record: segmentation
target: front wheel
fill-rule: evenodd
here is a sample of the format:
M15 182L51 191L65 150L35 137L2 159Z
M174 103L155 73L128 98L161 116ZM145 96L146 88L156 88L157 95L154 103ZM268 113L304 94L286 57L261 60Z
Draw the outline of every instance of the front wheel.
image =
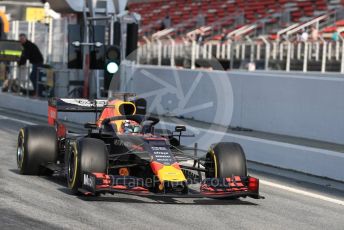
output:
M107 149L105 143L101 140L93 138L81 138L83 139L73 141L68 144L68 150L66 156L66 160L67 180L68 186L74 194L78 194L78 190L82 185L82 178L84 172L93 173L107 173L108 155Z
M206 178L228 178L234 176L242 176L247 177L247 170L246 159L245 154L240 144L236 143L228 142L219 142L221 143L213 144L206 156L206 166L205 164L206 172Z

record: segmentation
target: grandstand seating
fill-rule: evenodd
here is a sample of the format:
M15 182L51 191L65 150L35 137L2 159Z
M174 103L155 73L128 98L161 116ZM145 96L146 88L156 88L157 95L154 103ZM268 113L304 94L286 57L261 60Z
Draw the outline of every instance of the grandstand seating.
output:
M290 16L289 23L309 20L309 19L334 8L338 5L344 5L344 0L333 0L331 1L325 0L240 0L176 0L166 1L168 0L156 0L158 1L137 2L129 4L129 10L141 14L142 18L141 31L141 35L146 34L151 34L159 30L163 19L169 14L173 26L181 25L179 31L183 33L195 28L197 22L196 17L200 14L204 15L207 26L208 25L216 24L214 30L218 32L222 27L230 29L235 24L236 27L240 26L234 19L222 20L235 13L243 15L243 24L255 23L259 20L264 19L264 27L274 25L279 28L288 25L288 22L282 22L281 17L282 13L286 12L290 12Z
M339 37L337 43L331 39L336 30L344 37L344 0L197 0L160 0L158 1L148 1L129 4L129 11L140 13L142 17L141 26L141 36L146 35L140 46L139 62L143 64L168 65L186 68L216 68L220 66L224 69L239 69L247 68L248 63L254 62L256 69L268 69L292 71L319 71L323 72L330 71L344 73L344 42ZM173 33L169 33L174 40L173 46L171 40L164 37L158 40L154 37L149 36L161 29L161 25L167 14L171 18ZM202 36L202 42L190 42L196 40L189 36L191 31L199 33L197 22L199 15L203 15L205 19L206 34ZM310 33L313 26L319 29L320 38L315 41L310 38L306 43L298 39L301 32L305 29ZM224 34L230 36L230 40L224 41L222 39Z
M336 22L335 21L334 25L333 25L326 27L322 30L322 34L324 38L331 38L332 34L336 31L342 35L344 35L344 20L340 20Z

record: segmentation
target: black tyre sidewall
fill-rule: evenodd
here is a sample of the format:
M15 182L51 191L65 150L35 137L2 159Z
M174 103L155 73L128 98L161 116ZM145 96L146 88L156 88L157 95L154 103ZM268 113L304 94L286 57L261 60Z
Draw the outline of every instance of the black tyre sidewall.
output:
M247 167L245 154L240 144L236 143L228 142L221 142L212 146L210 153L207 153L216 161L217 173L217 178L226 178L234 176L247 176ZM214 158L215 155L215 160Z
M75 176L76 176L72 183L68 182L69 178L67 174L68 185L74 194L79 194L77 189L82 187L83 174L86 172L89 173L106 173L108 164L108 154L107 149L105 143L101 140L93 138L82 138L70 144L70 149L73 148L76 153L76 158L74 158L77 162L77 167ZM67 171L69 166L69 161L71 152L69 149L67 156Z
M41 166L50 163L55 163L57 159L57 153L58 155L57 146L57 141L56 132L54 127L48 126L40 126L28 126L19 131L24 134L24 140L23 147L24 145L23 157L23 161L19 171L23 174L32 175L46 174L47 171L42 170Z

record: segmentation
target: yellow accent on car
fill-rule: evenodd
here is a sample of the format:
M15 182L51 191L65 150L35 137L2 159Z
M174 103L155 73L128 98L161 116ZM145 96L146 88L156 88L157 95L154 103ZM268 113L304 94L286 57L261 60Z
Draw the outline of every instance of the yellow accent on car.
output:
M217 166L217 161L215 153L213 149L210 149L209 153L212 155L214 161L214 165L215 177L216 179L218 177Z
M115 100L113 104L115 108L114 107L115 112L114 114L115 116L128 115L135 115L136 113L136 108L135 104L131 102L127 102L120 100ZM123 106L131 106L132 108L132 109L131 113L127 114L121 113L124 111L120 111L120 109L124 109ZM120 130L122 124L124 120L119 120L114 122L116 125L118 130Z
M173 166L166 166L166 164L163 168L158 171L157 175L159 179L162 183L164 181L181 182L186 181L186 179L183 172L179 169L178 169Z
M124 115L132 115L136 114L136 107L134 103L130 102L123 101L117 100L119 101L115 102L115 111L117 116ZM125 111L120 111L121 109L125 109L120 107L124 107L122 106L130 106L132 110L131 109L129 114L129 110L127 113L122 113Z
M74 172L72 182L68 181L68 186L69 188L73 188L75 184L77 176L78 160L78 155L76 143L74 141L73 145L74 153Z

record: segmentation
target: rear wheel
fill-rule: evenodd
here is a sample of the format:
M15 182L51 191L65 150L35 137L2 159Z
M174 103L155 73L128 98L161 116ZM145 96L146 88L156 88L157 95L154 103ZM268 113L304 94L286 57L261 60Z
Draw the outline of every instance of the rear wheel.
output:
M42 126L38 125L36 126L28 126L20 129L18 137L17 150L17 165L20 171L20 173L30 175L46 175L51 174L51 170L44 169L41 167L49 163L55 163L57 158L57 141L56 132L54 128L49 126Z
M83 138L69 143L68 151L66 155L67 176L67 180L68 186L74 194L78 194L78 188L81 188L82 184L82 177L84 172L90 172L105 173L107 172L108 154L107 149L105 143L101 140L93 138Z
M206 154L206 178L226 178L234 176L247 176L247 170L246 159L245 154L240 144L236 143L228 142L221 142L212 146L210 151Z

